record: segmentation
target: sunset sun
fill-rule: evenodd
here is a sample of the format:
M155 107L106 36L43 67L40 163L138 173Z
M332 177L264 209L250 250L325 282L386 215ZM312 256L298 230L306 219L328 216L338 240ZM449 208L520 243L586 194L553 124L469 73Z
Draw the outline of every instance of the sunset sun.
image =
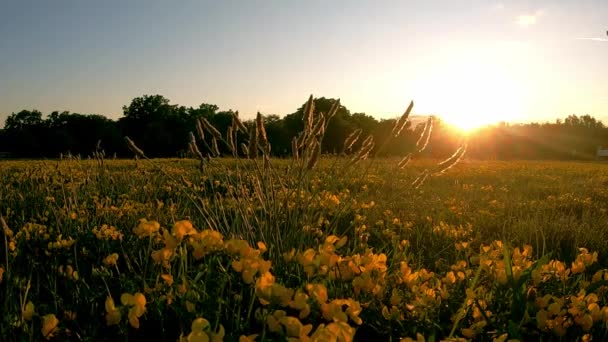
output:
M433 114L449 125L461 130L465 133L469 133L481 127L498 123L513 121L519 117L523 103L522 89L517 80L512 77L498 65L472 59L464 62L447 65L438 72L426 82L424 100L431 101Z

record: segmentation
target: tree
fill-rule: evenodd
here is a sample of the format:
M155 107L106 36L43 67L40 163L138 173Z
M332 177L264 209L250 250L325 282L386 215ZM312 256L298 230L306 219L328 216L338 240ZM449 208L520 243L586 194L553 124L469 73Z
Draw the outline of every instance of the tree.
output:
M17 130L27 128L31 128L41 124L42 122L42 113L35 109L31 111L27 110L23 110L17 113L13 113L6 118L5 125L5 130Z

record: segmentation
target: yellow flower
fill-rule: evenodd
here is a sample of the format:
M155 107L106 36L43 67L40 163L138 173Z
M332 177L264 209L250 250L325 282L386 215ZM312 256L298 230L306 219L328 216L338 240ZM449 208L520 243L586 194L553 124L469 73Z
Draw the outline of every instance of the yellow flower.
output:
M50 339L55 331L57 327L59 322L55 315L53 314L48 314L42 317L42 326L41 330L42 334L45 339Z
M294 296L293 300L289 302L289 306L292 308L300 311L299 318L302 319L306 317L310 314L311 310L310 311L310 306L308 303L308 295L298 290Z
M497 337L493 338L492 342L506 342L508 337L508 333L505 333Z
M246 335L241 335L239 338L239 342L255 342L255 340L258 336L258 334L251 334L253 335L244 336Z
M306 289L310 296L314 299L320 304L326 303L328 299L328 296L327 289L324 285L320 284L306 284Z
M28 302L23 309L22 314L22 318L27 321L31 320L35 312L34 310L35 310L34 304L30 301L28 301Z
M266 305L272 302L277 302L283 306L287 306L291 300L294 291L279 284L275 283L275 279L273 275L269 272L265 272L257 279L255 287L255 293L259 300L261 304Z
M320 325L319 327L311 337L312 341L335 341L352 342L355 334L356 330L350 326L346 323L342 322L334 322L326 326Z
M331 235L327 237L325 241L325 244L329 244L332 245L339 241L339 239L338 237L334 235Z
M148 221L147 219L143 218L139 220L139 222L138 226L134 229L134 233L140 238L149 237L154 235L160 229L160 225L158 222L154 221Z
M124 235L115 228L117 227L111 226L106 225L108 224L103 224L99 229L96 227L92 230L96 237L100 240L122 240Z
M304 268L304 269L308 276L313 276L317 266L318 268L318 264L315 264L315 259L316 253L314 249L311 248L298 255L298 261Z
M419 333L416 334L416 338L415 340L409 337L403 338L400 339L400 342L425 342L425 339L423 335Z
M223 341L224 334L224 328L220 324L220 329L218 333L214 333L210 331L210 323L206 319L202 318L197 318L192 322L191 329L191 333L184 339L180 337L180 341L197 342L210 342L208 341L216 342Z
M181 221L177 221L174 225L173 230L173 234L178 240L182 240L185 236L193 235L197 233L193 226L191 222L187 220L183 220Z
M578 326L579 325L585 331L589 331L593 325L593 320L591 315L587 314L583 314L574 318L574 320Z
M106 297L105 306L106 314L105 316L106 320L106 324L109 326L118 324L120 322L121 318L121 314L119 310L115 307L115 304L111 296Z
M153 251L151 254L152 259L158 264L162 264L166 268L170 268L169 262L174 254L178 243L176 239L165 229L163 232L163 239L165 247L159 250Z
M297 318L288 316L280 319L280 323L285 327L286 335L289 337L295 337L300 338L308 335L308 334L312 329L312 325L308 325L304 326Z
M288 252L283 253L283 258L285 262L290 262L295 256L296 251L295 248L293 248ZM1 280L1 276L0 278Z
M173 284L174 280L172 275L168 274L162 274L161 277L167 284L167 285L171 286Z
M348 238L347 236L344 236L336 243L335 248L338 249L342 247L347 244Z
M103 263L103 264L107 266L107 267L116 266L119 255L117 253L113 253L104 258Z
M138 292L133 295L127 293L121 294L121 303L126 306L130 306L128 314L129 323L135 328L138 329L139 327L139 318L144 314L145 310L146 300L145 296L141 293Z
M584 272L585 268L585 265L583 261L581 260L575 260L572 264L571 268L571 272L572 274L576 274Z
M260 241L257 243L258 249L259 249L261 254L265 253L267 251L267 247L265 243Z
M282 332L282 327L280 323L281 319L286 316L286 312L282 310L277 310L267 317L266 322L270 331L279 333Z
M221 250L224 248L224 243L222 234L215 230L207 229L198 234L194 235L191 244L193 248L193 255L196 260L200 259L209 253Z

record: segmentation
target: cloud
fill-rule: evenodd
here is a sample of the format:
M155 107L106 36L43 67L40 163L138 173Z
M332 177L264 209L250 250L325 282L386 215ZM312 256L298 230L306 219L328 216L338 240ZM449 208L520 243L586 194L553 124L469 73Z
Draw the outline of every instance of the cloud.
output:
M602 42L608 42L608 38L590 37L583 37L579 38L575 38L578 40L586 40Z
M536 24L537 20L537 15L535 14L527 14L523 15L520 15L516 17L516 23L520 26L524 27L528 27L533 25Z

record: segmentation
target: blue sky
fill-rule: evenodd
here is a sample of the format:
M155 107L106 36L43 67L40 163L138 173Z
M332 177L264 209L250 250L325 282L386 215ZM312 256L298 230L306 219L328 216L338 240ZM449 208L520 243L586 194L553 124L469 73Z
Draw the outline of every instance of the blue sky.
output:
M12 112L35 108L47 113L54 110L101 114L114 118L121 117L123 106L136 96L160 93L180 105L197 106L203 102L217 104L221 109L237 109L247 118L257 112L281 114L291 113L304 102L309 94L339 98L352 112L363 112L382 118L398 116L413 98L416 114L437 114L449 121L468 120L550 121L571 114L591 114L608 122L608 0L506 1L477 0L411 1L253 1L55 0L51 1L3 0L0 4L0 123Z

